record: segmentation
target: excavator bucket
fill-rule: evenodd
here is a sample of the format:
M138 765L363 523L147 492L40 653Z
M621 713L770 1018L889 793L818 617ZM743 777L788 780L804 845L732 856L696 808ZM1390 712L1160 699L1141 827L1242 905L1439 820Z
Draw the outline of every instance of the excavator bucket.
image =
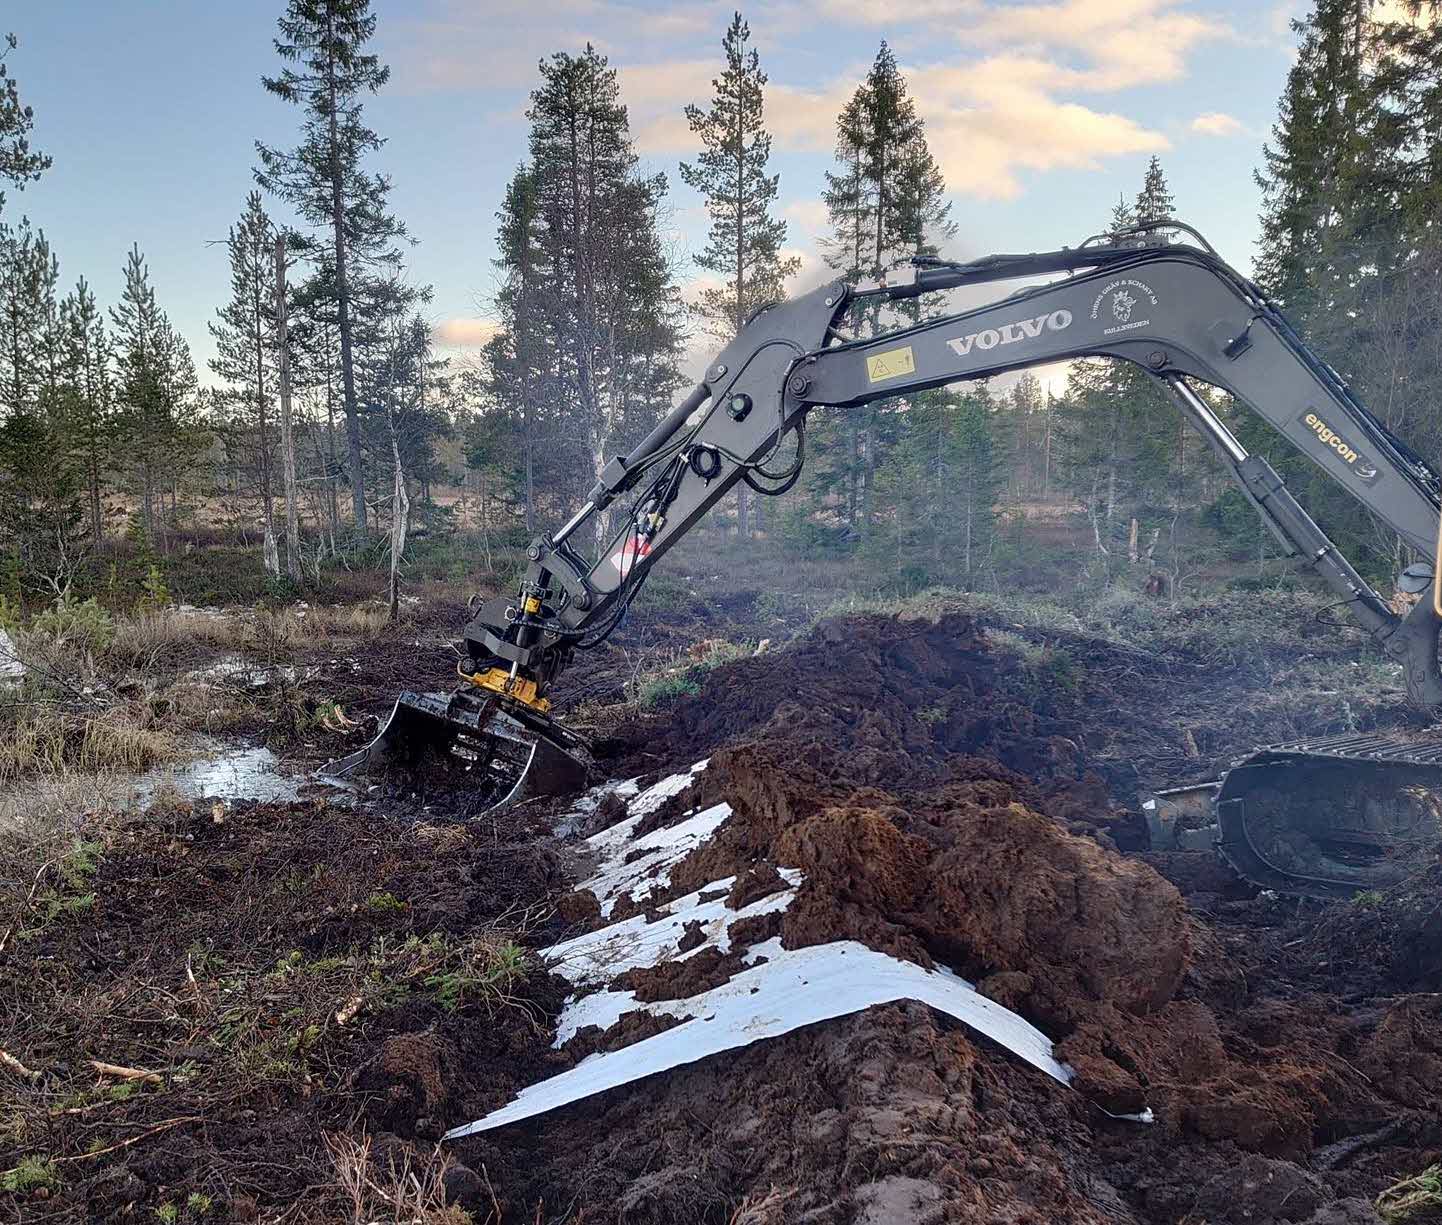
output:
M471 802L492 813L533 797L569 794L584 788L592 761L585 740L546 717L502 704L504 699L459 691L446 695L403 692L375 739L363 748L322 768L322 776L344 778L357 773L415 775L426 770L444 770L449 781L469 789Z
M1183 849L1213 846L1239 874L1261 887L1288 894L1332 899L1390 886L1421 869L1429 852L1442 840L1442 740L1435 735L1355 733L1260 748L1240 760L1218 780L1157 793L1145 803L1154 848Z

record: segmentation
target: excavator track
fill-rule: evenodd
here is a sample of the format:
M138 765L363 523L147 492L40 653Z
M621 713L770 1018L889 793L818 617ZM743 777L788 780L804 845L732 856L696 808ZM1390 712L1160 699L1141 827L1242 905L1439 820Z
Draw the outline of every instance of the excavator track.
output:
M1262 887L1293 895L1333 898L1391 886L1417 870L1422 856L1442 838L1442 734L1370 733L1345 734L1259 748L1237 762L1216 784L1211 803L1217 826L1216 848L1236 872Z

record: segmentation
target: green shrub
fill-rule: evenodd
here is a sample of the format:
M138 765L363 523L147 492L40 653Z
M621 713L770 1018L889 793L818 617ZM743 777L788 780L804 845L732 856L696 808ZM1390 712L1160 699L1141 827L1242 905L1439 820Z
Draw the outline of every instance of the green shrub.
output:
M53 1163L34 1157L26 1157L15 1167L0 1175L0 1189L12 1193L26 1193L41 1189L53 1190L59 1186L59 1178Z
M32 632L49 638L57 645L81 648L93 654L101 653L113 642L115 635L115 624L109 613L98 604L94 597L80 602L68 597L62 597L35 618L31 628Z
M644 708L650 708L667 701L684 696L693 696L700 693L700 685L698 680L687 672L674 675L660 677L642 683L638 697L638 703Z

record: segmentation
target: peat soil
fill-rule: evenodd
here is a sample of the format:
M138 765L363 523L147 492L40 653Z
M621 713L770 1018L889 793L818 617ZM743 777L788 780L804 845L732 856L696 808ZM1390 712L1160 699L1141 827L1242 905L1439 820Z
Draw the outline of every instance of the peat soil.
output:
M693 806L727 800L735 815L642 904L655 906L717 878L770 863L802 868L806 883L776 926L787 948L847 938L925 965L943 961L1045 1030L1078 1074L1074 1091L1061 1088L917 1005L880 1007L459 1144L462 1160L504 1173L513 1204L609 1204L626 1220L991 1221L1366 1221L1380 1189L1442 1154L1442 866L1420 863L1418 878L1388 894L1326 908L1258 895L1199 854L1119 854L1142 836L1120 795L1144 768L1124 747L1183 739L1199 718L1168 730L1116 684L1099 684L1110 648L1095 643L1081 675L1065 686L994 647L971 619L954 615L933 624L864 616L823 623L786 653L729 664L660 716L620 729L609 744L625 774L711 755L711 766L650 821L662 825ZM1116 671L1144 687L1148 661L1127 658ZM1150 1127L1112 1118L1147 1106L1157 1115Z
M1002 650L974 620L954 614L936 622L865 616L826 621L789 647L715 668L696 694L611 728L597 743L606 776L650 776L712 757L693 785L649 820L664 825L695 804L727 800L735 814L645 905L735 872L764 892L770 864L800 867L807 879L776 927L788 948L848 938L922 964L946 963L1046 1031L1078 1075L1066 1089L919 1004L885 1006L674 1071L452 1146L447 1190L477 1221L778 1222L1367 1222L1380 1189L1442 1158L1442 864L1389 892L1327 907L1256 894L1200 853L1151 853L1136 814L1136 786L1184 781L1259 739L1245 680L1074 636L1062 655ZM549 1047L565 985L535 965L512 975L510 945L538 948L596 921L594 899L572 893L553 811L534 806L471 822L463 795L348 804L327 793L291 806L182 806L111 830L67 905L0 954L0 1046L30 1070L0 1069L18 1104L0 1122L0 1171L38 1154L53 1163L54 1182L0 1197L0 1215L23 1220L151 1219L160 1206L211 1197L214 1219L350 1219L324 1137L367 1129L377 1164L429 1161L439 1131L503 1104L518 1087L572 1065L580 1052ZM696 982L659 975L636 985L654 999L691 994ZM87 1060L157 1071L155 1080L115 1082ZM373 669L375 703L400 654ZM1146 1106L1157 1115L1151 1126L1113 1118Z

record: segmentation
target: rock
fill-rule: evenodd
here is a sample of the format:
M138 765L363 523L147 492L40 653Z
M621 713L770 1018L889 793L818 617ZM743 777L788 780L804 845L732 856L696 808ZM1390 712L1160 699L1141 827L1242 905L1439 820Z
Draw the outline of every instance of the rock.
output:
M470 1168L464 1164L454 1163L447 1168L443 1177L443 1186L447 1203L464 1207L480 1204L486 1187L481 1178Z
M4 628L0 626L0 688L17 685L23 681L27 669L19 656L18 649L10 635Z
M1246 1225L1274 1221L1295 1222L1316 1221L1315 1215L1330 1195L1321 1180L1294 1164L1253 1154L1245 1157L1232 1169L1215 1176L1203 1184L1196 1199L1195 1216L1217 1225ZM1339 1225L1350 1218L1338 1217Z

